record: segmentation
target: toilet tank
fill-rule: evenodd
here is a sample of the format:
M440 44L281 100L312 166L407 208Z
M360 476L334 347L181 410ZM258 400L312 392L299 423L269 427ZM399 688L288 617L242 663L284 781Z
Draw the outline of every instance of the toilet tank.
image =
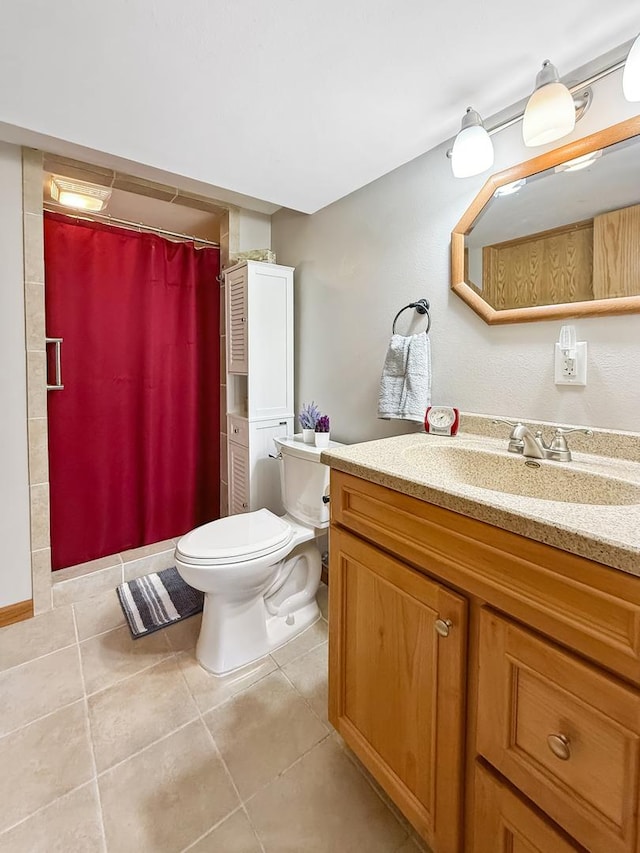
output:
M274 438L274 442L282 457L280 465L282 500L286 512L295 519L305 524L319 528L329 526L329 505L321 499L329 493L329 467L320 462L321 449L303 442L301 436L291 436L286 438ZM343 445L332 441L328 447L338 447Z

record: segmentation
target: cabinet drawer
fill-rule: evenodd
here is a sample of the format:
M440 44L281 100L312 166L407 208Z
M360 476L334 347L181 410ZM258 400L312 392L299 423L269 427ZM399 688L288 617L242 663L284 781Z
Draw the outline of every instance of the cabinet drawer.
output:
M228 418L228 434L229 440L246 447L248 446L248 421L245 419L237 416L229 415Z
M640 691L631 688L484 608L480 620L480 633L477 750L582 845L594 853L636 853L638 849L637 816L640 791Z
M332 520L436 577L467 592L640 685L640 582L638 578L446 509L347 474L331 470Z
M472 827L472 853L573 853L582 849L575 845L562 833L501 781L478 764L475 771L474 790L475 797Z

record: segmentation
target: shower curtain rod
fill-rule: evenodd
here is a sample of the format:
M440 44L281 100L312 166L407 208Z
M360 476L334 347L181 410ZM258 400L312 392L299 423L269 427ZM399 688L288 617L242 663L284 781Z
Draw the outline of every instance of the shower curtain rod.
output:
M108 214L93 213L89 215L73 214L59 208L59 206L44 202L43 207L51 212L60 213L71 218L82 220L95 221L101 221L105 223L153 233L160 235L178 238L184 240L208 246L219 248L220 244L216 242L194 236L171 231L164 229L114 217Z

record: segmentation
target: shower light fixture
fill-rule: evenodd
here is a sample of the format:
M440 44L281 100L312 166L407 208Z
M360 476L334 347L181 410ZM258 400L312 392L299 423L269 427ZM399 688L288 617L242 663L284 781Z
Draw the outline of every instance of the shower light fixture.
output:
M455 139L451 154L451 167L455 177L470 177L485 171L493 165L494 159L493 145L480 116L476 111L469 106L462 120L461 128Z
M95 212L102 211L106 206L112 194L112 189L80 181L71 180L52 174L50 186L51 198L60 205L86 211Z
M536 78L535 88L527 103L524 114L522 131L525 145L530 147L546 144L557 140L571 133L575 127L576 111L574 100L567 86L561 83L557 69L549 60L545 60Z
M636 39L631 48L627 57L623 74L623 92L626 99L631 102L640 101L640 34Z

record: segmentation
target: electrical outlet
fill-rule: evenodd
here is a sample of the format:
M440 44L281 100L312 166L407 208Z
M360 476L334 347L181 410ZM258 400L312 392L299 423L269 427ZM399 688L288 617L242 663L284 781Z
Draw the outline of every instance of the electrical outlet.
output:
M559 343L555 343L555 368L554 372L555 384L560 385L567 385L584 386L587 382L587 342L578 342L575 346L575 357L569 357L561 347Z

